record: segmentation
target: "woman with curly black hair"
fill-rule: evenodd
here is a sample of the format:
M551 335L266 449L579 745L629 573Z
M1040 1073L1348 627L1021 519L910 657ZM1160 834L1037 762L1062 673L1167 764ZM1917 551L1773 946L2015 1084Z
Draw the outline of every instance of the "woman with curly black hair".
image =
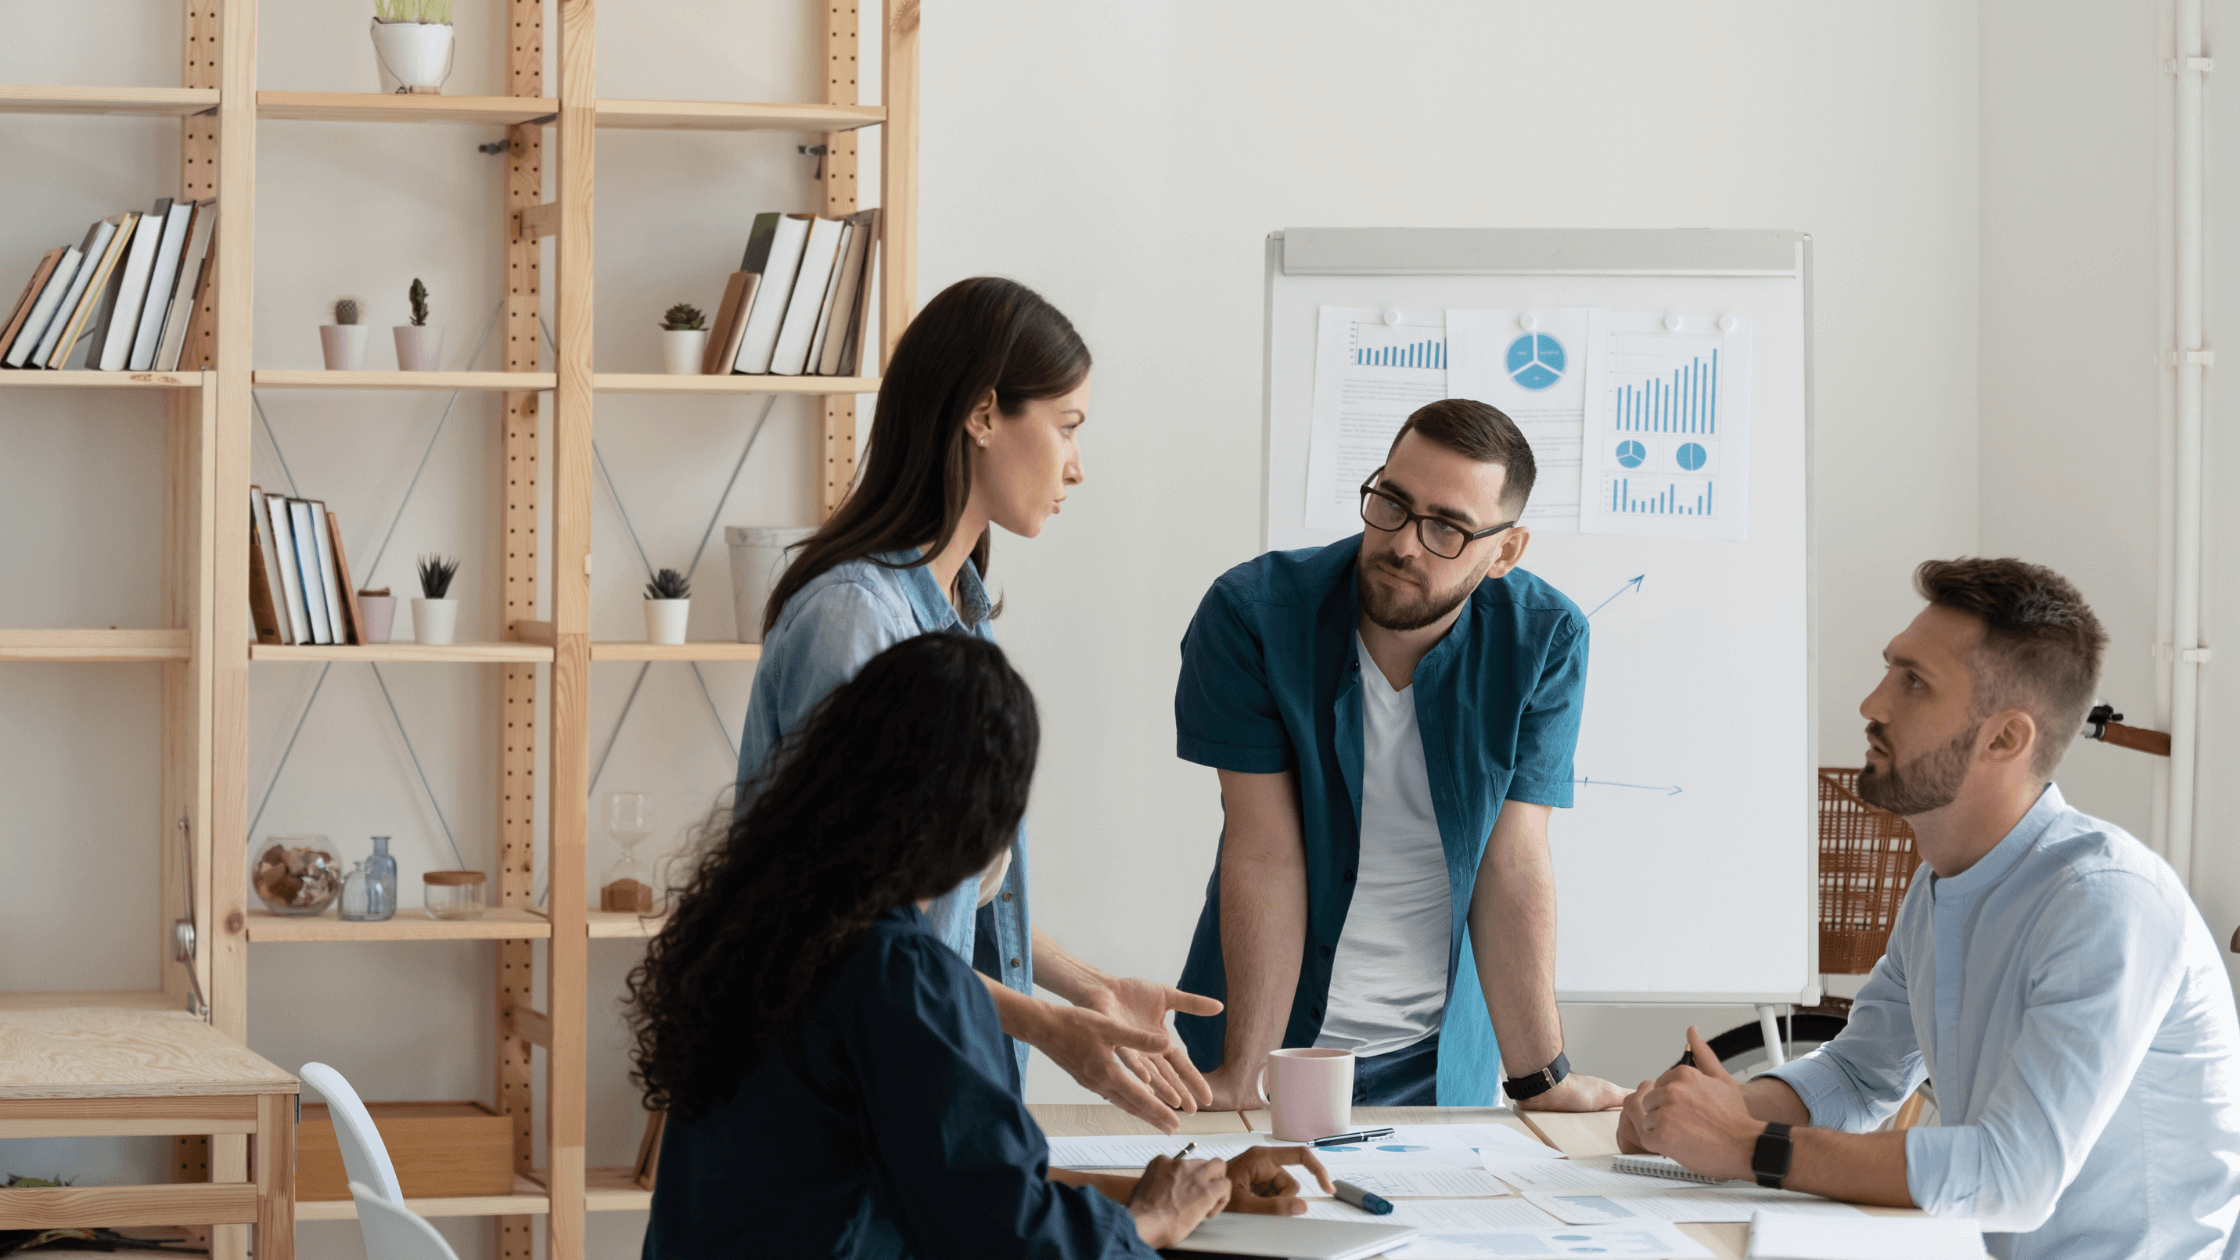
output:
M1050 1171L1046 1139L1015 1093L994 1005L972 969L931 933L922 907L997 860L1014 839L1036 760L1040 728L1030 691L991 642L944 632L907 640L879 654L824 699L779 747L750 806L706 852L629 985L637 1078L649 1106L669 1110L645 1260L731 1260L745 1254L853 1257L1040 1255L1053 1258L1141 1256L1178 1240L1225 1203L1286 1214L1305 1209L1282 1162L1322 1170L1298 1148L1266 1148L1233 1162L1156 1160L1139 1179Z

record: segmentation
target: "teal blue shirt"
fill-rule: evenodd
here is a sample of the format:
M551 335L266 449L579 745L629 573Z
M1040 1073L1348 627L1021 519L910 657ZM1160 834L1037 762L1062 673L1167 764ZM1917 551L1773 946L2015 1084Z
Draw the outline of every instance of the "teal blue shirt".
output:
M1184 638L1175 704L1178 756L1198 764L1244 773L1297 773L1309 910L1298 983L1281 1045L1313 1046L1323 1021L1334 953L1347 914L1358 860L1364 737L1356 631L1359 609L1355 571L1358 535L1320 549L1268 553L1223 574L1206 595ZM1475 589L1449 633L1420 661L1413 676L1416 713L1450 884L1452 912L1447 1003L1438 1045L1437 1094L1439 1105L1489 1106L1497 1097L1500 1057L1474 967L1456 966L1470 954L1467 918L1477 869L1504 800L1569 808L1588 653L1587 620L1565 595L1521 568ZM1180 987L1224 999L1218 857ZM1196 1065L1208 1071L1223 1060L1224 1017L1177 1016L1178 1030Z

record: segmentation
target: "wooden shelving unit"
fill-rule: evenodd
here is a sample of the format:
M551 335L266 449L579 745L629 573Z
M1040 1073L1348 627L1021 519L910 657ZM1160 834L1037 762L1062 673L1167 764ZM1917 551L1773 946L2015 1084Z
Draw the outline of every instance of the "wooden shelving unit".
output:
M670 647L591 641L590 582L594 404L598 394L790 394L821 398L820 507L827 514L854 482L856 395L877 391L877 377L697 377L593 373L593 211L599 130L793 131L825 150L815 211L832 216L856 211L859 128L882 126L879 325L887 349L915 310L918 0L881 0L881 13L859 15L858 0L822 0L822 101L772 102L605 100L594 95L595 0L552 0L557 20L547 29L544 0L459 0L505 5L504 95L484 97L259 91L256 84L257 0L183 0L182 80L178 88L0 86L0 113L179 118L181 131L179 198L218 198L214 332L187 357L201 368L170 373L0 372L0 389L154 389L164 403L163 624L137 629L0 629L0 661L140 663L162 671L161 871L162 989L139 992L0 994L0 1010L89 1005L176 1012L204 993L212 1026L245 1042L249 1024L248 955L251 946L494 940L495 1108L515 1121L514 1194L412 1201L423 1216L488 1216L496 1221L499 1260L535 1260L533 1219L545 1217L548 1260L583 1260L585 1212L645 1210L652 1198L627 1169L585 1167L586 1091L629 1091L626 1080L586 1080L587 950L591 939L644 940L660 920L590 911L586 866L590 665L595 661L756 661L759 645L707 641ZM243 502L249 486L254 390L485 390L502 396L501 457L522 473L501 479L503 642L293 648L255 644L249 616L247 516L215 507ZM272 916L249 892L249 671L260 662L486 663L502 670L501 800L491 909L479 920L437 922L416 915L408 888L400 916L380 925ZM502 371L323 373L255 367L252 340L259 124L446 124L503 127ZM860 102L856 50L863 16L882 41L882 105ZM246 1138L218 1133L198 1158L220 1180L248 1174ZM212 1226L212 1260L246 1260L248 1226ZM200 947L187 967L171 959L171 924L191 921ZM298 1204L302 1221L350 1219L350 1203ZM532 1062L542 1062L544 1115L532 1115ZM540 362L540 316L550 317L554 361ZM544 299L543 241L552 237L552 300ZM556 82L544 81L546 39L558 47ZM540 861L547 904L532 906Z

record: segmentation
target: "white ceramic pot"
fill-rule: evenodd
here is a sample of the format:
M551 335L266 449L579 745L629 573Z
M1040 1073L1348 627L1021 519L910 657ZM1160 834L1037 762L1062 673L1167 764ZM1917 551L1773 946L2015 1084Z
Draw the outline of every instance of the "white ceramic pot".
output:
M346 371L362 371L370 327L362 324L348 325L323 325L320 329L325 366L327 370Z
M701 374L709 331L705 329L693 330L677 330L663 329L662 334L666 374L693 375Z
M731 558L737 642L761 644L763 615L768 599L789 561L789 548L816 533L815 527L752 527L726 526L725 535Z
M415 642L422 645L448 645L454 641L458 600L449 598L441 599L413 598L412 603Z
M401 22L386 23L376 20L370 25L382 92L392 94L414 88L439 89L451 73L454 56L454 28L447 24Z
M648 643L659 645L680 645L685 643L690 603L688 599L645 599L644 603Z
M364 631L366 642L373 644L383 644L389 642L396 604L395 596L375 596L361 593L358 597L359 608L364 618Z
M403 371L433 372L439 370L444 332L441 326L424 326L405 325L393 327L398 368Z

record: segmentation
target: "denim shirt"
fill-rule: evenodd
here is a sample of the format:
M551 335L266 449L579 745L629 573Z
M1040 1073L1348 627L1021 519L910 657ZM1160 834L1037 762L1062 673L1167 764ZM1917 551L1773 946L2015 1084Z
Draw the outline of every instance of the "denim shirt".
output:
M1357 629L1359 606L1355 570L1360 534L1323 548L1269 553L1228 571L1208 591L1184 638L1175 705L1178 755L1186 761L1241 773L1295 772L1300 796L1308 918L1297 984L1281 1045L1314 1046L1324 1016L1334 954L1350 904L1358 855L1365 750ZM1448 633L1424 657L1413 674L1416 713L1451 892L1448 998L1437 1046L1436 1097L1441 1106L1485 1106L1496 1101L1500 1054L1473 963L1467 921L1477 871L1504 800L1569 808L1588 657L1588 622L1564 594L1521 568L1478 585ZM1218 855L1179 987L1224 999ZM1177 1029L1195 1064L1209 1071L1223 1059L1225 1021L1217 1017L1177 1016Z
M1908 890L1886 947L1837 1038L1769 1075L1786 1082L1809 1108L1815 1126L1854 1131L1874 1129L1925 1079L1933 1082L1939 1124L1906 1131L1906 1177L1913 1202L1932 1214L1973 1217L1987 1233L1990 1254L2012 1260L2173 1260L2235 1255L2235 1222L2240 1213L2240 1021L2222 957L2199 912L2166 863L2121 829L2071 808L2051 784L2013 830L1973 866L1949 879L1922 870Z
M949 602L927 567L889 568L867 559L836 565L810 581L787 602L766 638L751 692L740 745L737 810L743 813L752 801L757 776L774 746L833 689L853 678L869 660L892 645L925 633L956 629L992 641L991 602L969 559L958 572L958 589L970 624ZM1003 886L987 908L978 908L980 882L976 875L932 903L926 913L931 930L969 964L1023 994L1032 994L1032 968L1027 897L1027 865L1022 827ZM902 565L918 558L915 550L883 554L879 559ZM1021 1042L1012 1047L1022 1082L1028 1046Z

